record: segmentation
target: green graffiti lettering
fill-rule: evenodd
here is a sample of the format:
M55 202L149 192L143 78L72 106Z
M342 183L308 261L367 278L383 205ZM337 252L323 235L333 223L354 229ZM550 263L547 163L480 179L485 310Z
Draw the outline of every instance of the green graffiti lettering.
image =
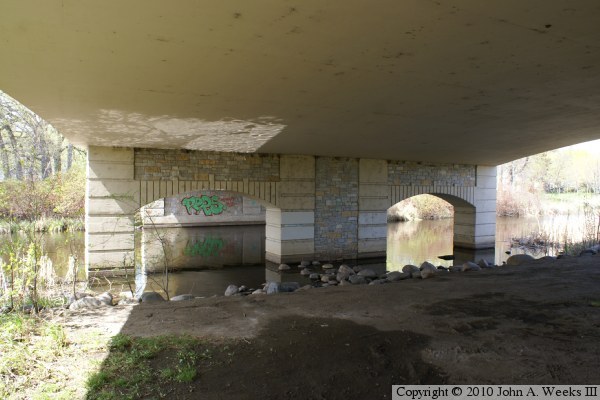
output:
M189 215L192 215L192 212L197 215L202 211L205 216L209 216L218 215L228 208L220 201L218 196L214 195L210 197L206 195L199 196L201 197L193 196L185 198L181 201L182 205L185 206L187 211Z
M184 255L192 257L197 256L204 257L208 257L212 256L217 255L219 251L223 248L224 244L223 239L219 238L213 238L209 237L201 241L197 241L192 243L188 243L184 251Z

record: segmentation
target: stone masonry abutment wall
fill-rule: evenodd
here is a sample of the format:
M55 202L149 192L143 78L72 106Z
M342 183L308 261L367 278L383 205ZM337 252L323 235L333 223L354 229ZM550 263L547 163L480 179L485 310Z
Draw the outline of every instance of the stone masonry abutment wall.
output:
M260 201L266 208L266 258L274 263L315 259L361 258L385 255L387 244L387 209L399 201L418 194L431 193L450 200L455 206L455 244L472 248L490 247L494 245L495 217L495 167L294 155L265 155L178 150L90 147L88 154L88 175L86 221L86 264L91 271L131 266L133 262L133 216L140 207L162 198L190 192L207 191L224 191L241 194ZM213 206L208 198L203 207Z

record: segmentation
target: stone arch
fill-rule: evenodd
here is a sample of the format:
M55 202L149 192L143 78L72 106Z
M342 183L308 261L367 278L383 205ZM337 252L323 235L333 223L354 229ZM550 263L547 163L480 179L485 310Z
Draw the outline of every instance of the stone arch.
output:
M393 206L399 202L418 195L427 194L437 197L451 204L454 208L453 241L455 247L464 247L469 248L473 247L473 239L475 235L476 217L476 207L469 201L472 197L473 191L463 187L461 188L441 189L437 188L431 192L427 192L422 187L415 191L418 193L404 198L401 200L391 205ZM412 191L407 191L401 192L404 196Z
M261 246L265 258L270 261L280 262L277 258L280 246L285 234L285 227L282 227L282 213L280 208L276 206L276 186L274 182L256 182L250 181L230 182L216 182L163 180L161 181L139 181L140 193L140 203L145 205L170 197L179 197L201 193L207 193L213 196L239 196L249 199L254 200L266 209L266 213L262 214L264 218L261 222L265 224L265 236ZM206 226L209 230L211 225L226 225L229 223L222 221L211 223L208 216L201 215L197 218L189 219L182 215L178 217L165 215L163 206L163 215L165 219L154 218L152 222L161 221L152 227L168 226L173 227ZM146 270L151 272L155 269L147 266ZM151 264L146 261L152 259L149 257L143 264ZM142 254L150 253L142 249ZM262 223L255 220L250 223ZM149 199L150 203L144 203Z
M390 207L408 198L423 194L429 194L441 198L456 207L464 207L469 206L474 207L475 201L475 187L471 186L448 186L426 185L392 185L390 198L391 202Z
M172 270L183 270L193 268L219 268L223 258L227 264L256 264L264 261L266 244L265 231L265 214L263 205L269 205L265 202L257 199L250 211L255 211L245 215L248 197L236 192L218 190L197 192L185 192L175 196L157 200L140 209L141 219L143 223L139 242L141 259L140 268L145 273L163 273L165 266ZM195 195L199 198L198 202L182 203L186 199L193 199ZM223 209L212 203L214 197L217 203L222 202ZM198 210L191 208L196 205Z
M145 205L140 208L143 225L169 226L174 227L222 225L240 225L264 223L266 218L264 210L276 208L275 205L255 196L231 190L219 189L212 190L208 189L198 189L200 190L185 191L162 197Z
M139 180L140 206L144 205L161 198L174 196L190 192L196 192L205 190L234 192L261 201L268 207L278 207L278 182L268 182L245 179L241 181L214 181L214 175L210 175L208 180Z

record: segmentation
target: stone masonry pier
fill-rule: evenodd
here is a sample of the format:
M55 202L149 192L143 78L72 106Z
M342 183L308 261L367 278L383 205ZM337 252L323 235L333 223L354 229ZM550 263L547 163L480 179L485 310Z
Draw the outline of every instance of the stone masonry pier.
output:
M357 158L207 152L199 151L89 146L88 155L88 181L86 197L86 265L89 271L116 270L133 265L134 245L134 217L141 207L161 198L205 190L238 193L257 200L266 207L266 259L277 263L316 259L327 260L344 258L351 259L384 256L387 244L387 209L398 202L418 194L433 194L451 203L455 208L454 246L476 249L494 247L495 229L496 168L482 165L421 163ZM219 209L218 200L207 199L200 205L204 210Z

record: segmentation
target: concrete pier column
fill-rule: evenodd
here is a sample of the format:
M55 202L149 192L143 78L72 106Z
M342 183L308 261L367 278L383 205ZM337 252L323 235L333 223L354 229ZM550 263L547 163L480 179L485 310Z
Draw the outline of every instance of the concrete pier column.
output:
M358 258L378 257L385 256L387 247L387 209L391 206L390 191L388 181L388 165L387 160L359 159L359 205L358 228Z
M277 185L277 207L269 207L266 211L266 242L265 247L267 260L275 263L296 262L303 260L312 260L314 254L315 224L315 158L311 156L280 156L280 181Z
M478 249L491 248L495 247L496 211L496 167L484 166L477 166L476 181L476 186L474 192L474 197L473 206L467 204L463 205L454 205L455 212L454 221L454 246L463 248Z
M117 273L125 267L130 268L134 265L134 224L133 219L135 211L139 208L139 183L134 182L134 149L126 148L100 147L91 146L88 149L88 158L87 163L85 257L86 271L92 275L104 272Z

